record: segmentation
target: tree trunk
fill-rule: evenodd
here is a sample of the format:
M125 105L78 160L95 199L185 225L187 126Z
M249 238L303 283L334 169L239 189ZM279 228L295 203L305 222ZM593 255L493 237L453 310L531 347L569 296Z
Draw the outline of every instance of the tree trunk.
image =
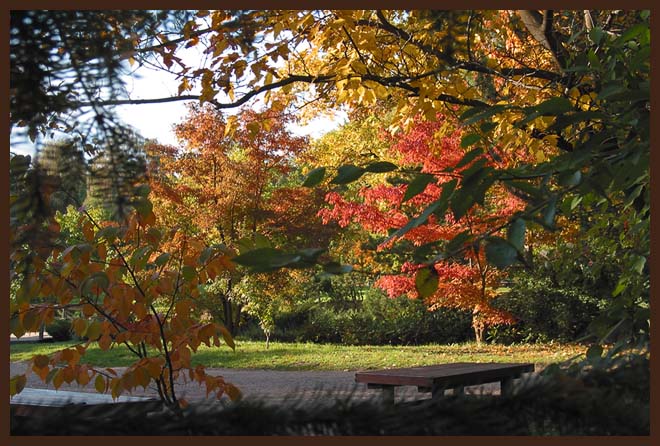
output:
M221 299L223 300L224 322L223 320L225 326L232 336L235 336L235 331L233 314L231 302L226 296Z
M479 313L477 309L473 310L472 323L472 327L474 331L475 335L475 340L479 346L483 341L483 337L485 329L485 324L481 318Z

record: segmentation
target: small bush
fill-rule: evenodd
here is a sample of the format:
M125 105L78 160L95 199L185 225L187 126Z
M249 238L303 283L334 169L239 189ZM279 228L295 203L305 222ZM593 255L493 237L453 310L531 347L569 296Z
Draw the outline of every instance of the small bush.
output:
M275 318L275 328L272 339L284 342L340 343L350 345L410 345L432 343L446 344L463 342L472 339L471 316L468 312L452 309L441 309L430 313L422 301L405 297L390 299L378 290L369 290L355 308L340 310L328 304L311 305L292 311L280 313ZM247 329L240 334L249 337L252 331ZM255 339L262 339L260 333Z
M523 274L515 278L508 293L502 295L495 299L493 305L510 313L519 321L516 325L495 327L490 329L487 335L489 340L501 343L526 342L547 342L551 341L568 342L574 341L585 335L588 326L599 312L599 299L588 294L580 288L568 286L560 287L553 285L550 279Z
M72 339L71 322L66 319L55 319L53 322L45 327L47 333L49 333L54 341L67 341Z

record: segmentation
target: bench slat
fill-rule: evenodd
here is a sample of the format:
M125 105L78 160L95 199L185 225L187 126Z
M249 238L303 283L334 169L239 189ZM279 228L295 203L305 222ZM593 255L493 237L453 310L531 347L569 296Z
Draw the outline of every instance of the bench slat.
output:
M448 364L419 367L357 372L355 376L356 382L362 383L401 386L407 385L430 388L439 387L468 386L518 377L523 373L532 372L534 368L533 364L505 363L454 363Z

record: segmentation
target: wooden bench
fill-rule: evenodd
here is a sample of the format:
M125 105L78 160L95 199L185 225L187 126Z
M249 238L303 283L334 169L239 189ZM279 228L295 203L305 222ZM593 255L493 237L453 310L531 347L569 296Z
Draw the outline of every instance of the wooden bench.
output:
M446 389L454 389L455 394L464 392L464 387L474 385L500 381L501 394L510 391L513 379L519 378L523 373L534 372L534 364L504 363L453 363L449 364L419 367L357 372L354 380L359 383L366 383L368 388L378 388L383 390L383 401L394 404L394 388L400 386L417 386L419 392L431 392L433 399L443 394Z
M82 404L87 405L122 404L128 403L132 404L141 403L152 404L159 400L151 398L128 396L120 396L114 400L107 394L103 394L87 392L59 391L48 389L25 388L21 392L10 399L10 405L13 410L15 415L22 416L38 416L47 415L53 411L69 405L78 405Z

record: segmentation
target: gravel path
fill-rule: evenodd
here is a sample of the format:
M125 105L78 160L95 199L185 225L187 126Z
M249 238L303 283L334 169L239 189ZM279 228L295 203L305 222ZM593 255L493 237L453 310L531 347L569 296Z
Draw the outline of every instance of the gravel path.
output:
M226 381L238 387L246 398L257 398L270 402L279 402L298 398L315 399L328 394L339 397L351 395L355 398L379 398L382 393L378 390L367 389L366 385L354 383L355 371L280 371L268 370L207 368L209 374L224 377ZM178 382L176 386L178 396L186 398L190 402L203 401L206 397L205 388L195 383ZM428 398L431 394L419 394L415 387L405 386L396 389L396 401ZM499 393L499 383L468 387L466 393ZM28 373L27 387L53 389L52 385L46 385L33 373ZM64 383L59 390L83 392L96 392L91 384L86 387ZM27 372L27 362L10 362L10 376ZM133 391L132 396L157 396L156 389L140 389ZM125 368L117 367L116 371L121 374Z

